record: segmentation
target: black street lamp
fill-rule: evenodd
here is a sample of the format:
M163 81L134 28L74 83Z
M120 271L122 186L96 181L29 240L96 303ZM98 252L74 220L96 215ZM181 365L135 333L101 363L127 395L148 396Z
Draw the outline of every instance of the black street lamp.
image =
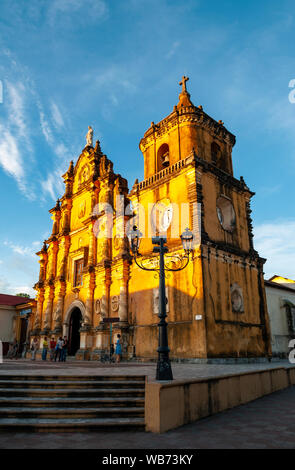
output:
M148 268L142 264L144 263L138 261L140 243L142 235L135 225L132 230L128 235L134 260L138 267L147 271L158 271L159 275L159 321L158 325L159 327L158 358L157 365L156 380L173 380L173 376L169 356L168 338L166 316L167 318L166 308L167 298L166 300L165 277L165 271L179 271L184 269L189 263L189 256L193 249L193 234L187 227L180 237L185 251L185 255L173 255L169 257L177 265L173 268L165 263L165 254L169 251L166 245L167 241L166 237L161 236L153 237L152 242L154 246L153 251L155 253L159 253L159 265L155 268Z

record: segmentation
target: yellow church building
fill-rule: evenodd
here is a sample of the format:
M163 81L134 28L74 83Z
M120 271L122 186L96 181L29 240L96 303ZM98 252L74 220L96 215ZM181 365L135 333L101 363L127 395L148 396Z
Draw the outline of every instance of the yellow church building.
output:
M166 281L168 336L171 360L212 361L216 360L262 358L271 356L270 336L263 275L263 260L253 247L250 201L253 194L243 180L233 177L232 152L236 137L226 129L222 121L216 121L204 112L202 106L194 106L186 87L187 77L182 77L179 101L170 114L158 123L152 122L139 144L144 160L144 181L136 181L129 193L127 180L113 171L113 164L102 152L99 141L92 145L92 128L87 133L87 143L75 165L71 162L68 170L64 175L65 193L50 211L53 221L52 234L38 253L40 266L39 281L35 284L37 305L31 324L31 336L67 336L69 340L69 353L79 359L98 359L102 352L108 350L110 341L110 324L105 319L117 317L118 321L113 324L113 334L121 333L124 359L151 360L157 358L158 330L158 291L159 279L152 273L139 269L131 255L127 235L129 227L136 223L143 234L140 250L141 259L152 267L157 261L157 256L153 254L152 235L165 232L170 256L183 255L180 231L187 226L195 233L193 256L183 271L168 273Z

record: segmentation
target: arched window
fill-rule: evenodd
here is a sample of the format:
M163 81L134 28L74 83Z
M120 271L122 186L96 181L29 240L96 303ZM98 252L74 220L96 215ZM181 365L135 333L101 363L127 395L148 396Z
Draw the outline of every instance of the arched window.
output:
M167 167L170 165L169 152L169 148L168 144L164 143L165 144L162 144L158 150L157 157L157 171L161 171L162 169Z

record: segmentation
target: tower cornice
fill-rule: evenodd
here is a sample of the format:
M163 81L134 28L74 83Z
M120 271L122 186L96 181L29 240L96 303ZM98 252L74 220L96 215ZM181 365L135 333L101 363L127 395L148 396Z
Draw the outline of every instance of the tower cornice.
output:
M144 134L144 136L141 140L139 146L140 150L143 151L154 143L154 138L157 138L181 124L190 123L206 130L210 132L215 138L224 140L230 144L233 147L236 141L236 137L226 129L222 121L218 122L203 111L202 107L197 107L193 105L188 106L182 106L178 108L175 105L173 112L156 124L152 122L150 127Z

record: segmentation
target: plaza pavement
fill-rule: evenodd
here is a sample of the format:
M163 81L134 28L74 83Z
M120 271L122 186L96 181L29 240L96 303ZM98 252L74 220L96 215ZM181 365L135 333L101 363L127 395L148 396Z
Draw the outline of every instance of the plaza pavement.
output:
M149 381L154 381L156 372L156 363L126 362L122 362L118 364L103 364L99 362L89 361L76 361L71 359L64 363L38 360L22 359L14 360L4 359L4 361L0 366L0 376L15 373L19 375L34 375L38 374L51 375L76 375L80 376L95 375L146 375ZM220 377L229 375L281 367L295 367L295 365L286 360L280 361L263 363L237 364L202 364L172 363L173 376L175 380L198 379L213 377Z
M22 433L18 432L0 433L0 449L146 449L196 449L233 448L250 449L295 448L295 386L289 388L261 398L249 403L181 427L160 435L151 433L126 431L122 432L62 433ZM72 361L65 364L52 364L39 361L33 363L27 360L7 361L0 365L0 375L15 372L21 375L35 374L39 372L43 374L88 375L115 374L148 375L149 380L154 380L155 364L146 364L126 363L107 365L92 363L79 363ZM198 378L226 375L234 373L290 365L285 361L266 364L221 365L189 364L172 364L175 379Z

